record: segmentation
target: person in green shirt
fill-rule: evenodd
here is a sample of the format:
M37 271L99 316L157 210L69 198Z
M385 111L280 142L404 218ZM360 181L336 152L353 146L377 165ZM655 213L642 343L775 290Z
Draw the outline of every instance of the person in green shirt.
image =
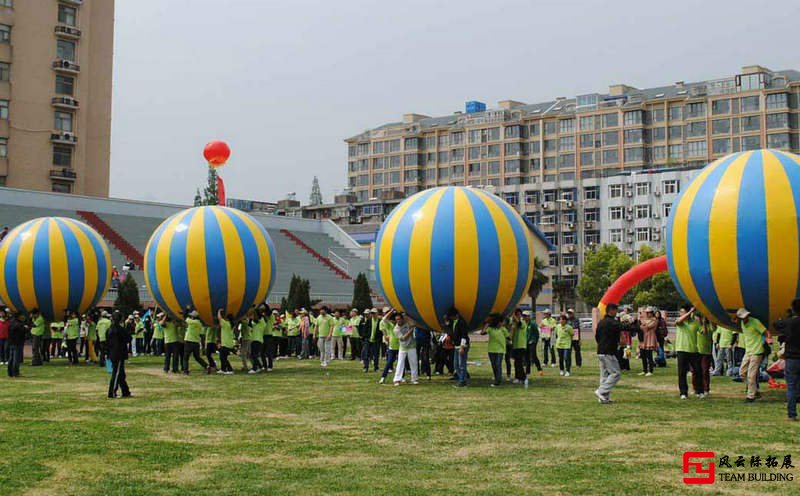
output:
M710 378L712 363L712 356L713 340L712 335L714 330L714 326L703 314L697 314L699 328L698 329L696 342L697 346L697 352L699 356L700 367L698 372L701 376L701 382L703 389L703 394L706 398L710 393Z
M221 369L216 373L227 375L235 374L228 358L234 349L235 343L235 339L233 329L233 315L224 316L223 309L218 309L217 316L220 332L220 363Z
M525 357L527 353L527 325L523 320L522 309L516 308L509 320L509 324L511 331L511 336L510 343L514 361L514 383L519 384L524 383L527 387L528 381L525 369Z
M732 354L733 331L723 326L717 326L713 335L713 339L717 350L717 356L715 360L715 368L712 375L717 376L725 375L732 376L733 365Z
M87 327L86 340L86 345L85 362L97 363L96 347L95 345L97 341L96 322L96 313L89 313L84 323Z
M51 338L50 355L54 358L58 357L62 357L64 354L62 347L64 323L62 322L52 322L51 325Z
M395 310L390 309L386 310L380 324L383 334L383 338L388 347L386 363L379 383L383 384L388 375L393 369L394 363L397 359L399 352L399 340L394 331L394 323L391 318L391 317Z
M753 402L760 395L758 391L758 375L765 351L764 342L764 336L766 332L766 327L745 308L741 308L737 310L736 315L740 325L740 337L744 343L745 354L740 366L740 377L747 383L746 402Z
M205 341L205 357L212 371L218 371L218 369L213 355L217 352L217 344L219 332L219 328L213 325L205 327L206 334Z
M369 369L369 362L372 361L373 365L373 371L376 372L379 370L379 362L381 355L381 349L383 341L382 332L380 325L381 320L378 314L377 308L370 309L370 317L369 324L370 328L369 347L369 355L365 364L365 368Z
M285 323L287 331L288 343L288 357L294 356L300 358L302 349L300 331L300 319L298 310L296 308L292 314L286 313Z
M43 363L43 337L46 327L44 318L41 315L37 307L31 310L31 320L32 350L33 358L32 356L31 366L41 366Z
M265 345L268 335L270 340L270 346L267 354L262 354L262 363L266 362L265 358L268 354L269 361L266 365L267 371L271 371L276 360L285 353L286 346L284 343L287 339L284 335L284 330L279 318L279 312L276 310L270 310L270 306L265 306L263 314L266 323L265 334Z
M552 335L558 322L551 315L550 309L546 309L542 312L543 316L539 327L540 333L540 339L543 344L543 364L546 368L549 362L551 367L555 367L556 365L554 346L552 346Z
M182 358L182 350L179 354L178 345L178 327L175 321L165 313L162 312L158 314L158 324L163 333L164 353L165 358L163 367L164 373L170 373L170 362L171 364L171 373L178 373L178 363L181 356Z
M250 350L251 346L251 335L250 322L251 316L249 314L240 320L239 327L239 334L240 346L239 353L242 364L242 371L249 371L250 369L248 362L251 352Z
M559 316L559 320L554 330L556 339L555 346L558 353L559 361L559 368L561 376L569 377L571 370L571 359L573 328L569 323L567 315L563 314Z
M101 367L105 367L107 355L106 340L107 342L107 333L111 325L110 314L105 310L100 313L100 317L97 322L96 329L97 334L98 356L98 362Z
M315 335L320 356L321 366L326 368L331 358L331 340L333 329L336 323L334 317L328 314L327 306L320 309L319 314L315 320Z
M200 319L197 311L191 311L189 315L185 320L186 326L186 333L184 339L184 347L182 359L182 370L184 374L189 375L189 357L192 356L197 363L208 373L212 372L208 365L203 359L200 354L200 334L204 325Z
M503 369L503 355L506 350L506 345L510 338L510 334L506 327L502 326L502 316L496 313L489 316L484 327L480 333L489 336L488 347L488 354L494 377L494 381L490 387L496 387L502 385Z
M331 349L332 355L331 360L344 360L343 341L344 331L343 329L346 319L343 318L339 310L335 310L333 315L335 322L332 332Z
M266 368L266 364L262 362L261 358L265 335L267 327L267 322L262 313L262 309L256 309L250 321L250 355L252 367L248 373L253 374L260 373Z
M544 375L540 361L537 353L537 349L539 338L539 327L532 315L532 311L523 311L523 322L525 322L527 327L527 343L526 366L526 376L529 376L531 372L531 366L534 365L537 369L540 376Z
M153 322L152 349L155 356L161 356L164 351L164 330L162 324L160 323L160 319L163 313L158 313L155 318Z
M133 311L133 328L134 326L132 345L132 353L134 357L136 357L144 353L145 348L144 343L144 336L145 326L140 316L138 311Z
M67 317L64 322L65 335L67 347L67 354L70 365L77 365L79 362L77 344L79 336L80 321L76 311L69 311Z
M350 318L347 325L349 326L350 332L348 339L349 339L351 352L350 360L355 361L357 356L361 357L361 337L359 333L359 328L361 324L362 318L359 314L358 309L353 308L350 312Z
M676 326L675 349L677 357L678 379L680 398L685 400L688 396L688 384L686 376L692 370L692 380L694 391L699 398L703 398L702 374L700 372L700 357L697 351L697 336L700 326L695 316L695 308L685 303L679 311L679 315L675 322Z

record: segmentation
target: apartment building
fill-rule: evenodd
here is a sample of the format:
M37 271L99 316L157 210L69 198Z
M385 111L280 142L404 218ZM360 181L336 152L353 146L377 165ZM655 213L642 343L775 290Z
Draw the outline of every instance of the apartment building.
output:
M109 190L109 175L114 9L114 0L0 0L0 186L106 197Z
M549 260L556 278L576 282L586 252L601 243L616 243L634 258L643 244L660 249L667 215L677 194L705 164L728 153L763 148L800 152L800 70L775 71L756 65L743 67L739 73L712 80L687 83L681 81L655 88L639 89L627 84L611 84L607 93L592 93L531 104L506 99L489 111L478 102L468 102L466 111L440 117L406 114L403 121L385 124L344 140L348 148L348 185L354 197L348 217L363 222L380 222L394 200L434 186L457 185L486 188L501 196L541 228L548 240L558 247Z

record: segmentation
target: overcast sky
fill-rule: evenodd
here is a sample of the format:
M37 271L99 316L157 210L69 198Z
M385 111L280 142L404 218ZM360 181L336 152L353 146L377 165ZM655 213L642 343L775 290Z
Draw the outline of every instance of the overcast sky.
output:
M325 202L346 185L346 148L343 139L413 112L435 116L462 110L465 100L477 99L495 107L497 100L510 99L533 103L563 96L606 91L609 84L624 83L644 87L721 77L736 73L742 65L761 64L773 69L800 68L797 21L800 17L800 1L636 1L374 0L117 0L112 127L111 196L187 204L205 180L204 143L215 138L226 140L233 150L229 163L222 171L229 197L276 201L293 192L307 204L313 175L319 176Z

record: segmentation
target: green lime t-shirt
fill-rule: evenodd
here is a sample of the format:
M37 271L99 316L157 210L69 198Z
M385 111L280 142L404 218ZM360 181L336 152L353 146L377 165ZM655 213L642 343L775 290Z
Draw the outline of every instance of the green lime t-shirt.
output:
M399 343L399 339L393 332L395 324L387 320L386 321L382 320L380 326L381 330L385 336L389 336L388 349L398 351L400 346Z
M253 322L250 331L250 337L251 341L263 343L263 339L265 332L267 329L267 323L264 318L262 318Z
M718 343L721 348L726 348L731 346L733 339L733 331L721 326L717 326L715 331L718 335L719 339Z
M134 333L135 333L134 337L137 338L143 338L144 336L144 331L145 327L143 322L139 319L135 324Z
M369 324L371 326L370 335L369 341L372 343L375 343L377 338L377 333L379 329L380 320L376 318L371 318Z
M221 345L226 348L233 349L234 347L234 336L232 326L230 321L224 319L220 319L220 323Z
M690 318L676 325L675 351L680 352L697 353L697 336L699 325L695 319Z
M41 315L33 320L33 325L31 329L31 334L35 336L43 336L45 329L45 320Z
M251 339L251 328L248 322L247 321L243 321L240 325L240 338L244 341L250 341Z
M175 322L167 321L162 327L165 344L170 344L178 341L177 328Z
M55 322L51 324L51 331L52 339L63 339L63 334L64 324L61 322Z
M281 325L276 322L277 320L275 315L271 314L266 320L266 324L267 326L265 332L270 335L274 337L283 337L283 330Z
M97 339L97 332L96 330L97 324L93 322L91 322L88 327L87 340L92 341L96 341Z
M558 349L570 349L572 345L572 339L573 329L571 325L567 324L557 324L555 328L556 336L556 340L555 347Z
M186 342L196 343L200 343L200 333L203 327L202 321L189 317L191 318L186 318L186 333L184 338Z
M206 328L206 342L207 344L212 343L216 343L218 337L219 331L217 327L213 326Z
M71 319L67 320L65 328L66 339L77 339L79 336L79 321L76 317Z
M325 314L327 315L320 315L316 318L317 334L318 337L327 337L331 335L332 329L336 324L336 320L331 315Z
M709 330L704 331L703 327L699 327L698 330L696 339L697 347L697 352L701 354L708 355L712 354L712 347L713 343L712 338L712 332Z
M298 336L300 333L300 318L290 317L285 320L287 328L287 335L291 337L292 336Z
M504 327L487 327L486 331L489 337L488 346L488 353L505 353L507 340L509 336L508 330Z
M342 317L334 318L335 322L333 332L333 337L340 337L344 335L343 326L347 324L347 319Z
M746 323L741 321L741 328L744 341L745 355L759 355L764 352L763 335L765 333L766 329L760 321L751 316Z
M360 335L358 329L361 323L362 317L360 316L356 316L349 319L349 324L352 328L351 339L360 339Z
M99 342L105 342L108 329L110 328L111 323L110 319L103 317L98 320L96 328Z
M512 327L512 345L513 349L527 349L527 343L528 345L527 336L527 326L524 322L520 322L513 326Z
M557 322L553 317L542 318L541 325L539 326L541 338L546 339L550 339L552 334L555 330Z

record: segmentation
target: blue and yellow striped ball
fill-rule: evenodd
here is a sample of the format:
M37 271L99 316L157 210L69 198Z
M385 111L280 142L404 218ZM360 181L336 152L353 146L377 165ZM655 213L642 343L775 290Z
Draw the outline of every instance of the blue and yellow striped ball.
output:
M412 319L431 329L442 329L444 315L453 305L473 330L479 328L490 313L508 314L527 293L532 278L534 261L533 242L527 224L512 207L498 197L480 190L461 187L440 187L417 193L398 205L383 224L376 239L375 264L377 282L388 303L395 309L406 312Z
M673 205L668 223L667 254L669 272L679 292L700 311L719 323L731 324L730 313L741 307L746 307L760 320L767 324L784 315L792 300L800 294L800 229L798 211L800 207L800 156L774 150L757 150L732 154L711 163L687 186Z
M51 321L63 319L65 310L70 309L81 313L96 305L107 291L110 284L111 266L109 247L96 231L87 225L74 219L59 217L44 217L28 221L12 230L0 244L0 299L13 310L27 312L38 308L44 318Z
M254 305L264 301L274 283L276 271L276 254L273 242L263 226L248 215L236 209L218 206L206 206L187 209L172 216L163 222L152 235L146 248L144 260L145 280L151 294L159 306L178 319L187 307L197 310L204 324L211 325L218 309L237 318L241 317Z

